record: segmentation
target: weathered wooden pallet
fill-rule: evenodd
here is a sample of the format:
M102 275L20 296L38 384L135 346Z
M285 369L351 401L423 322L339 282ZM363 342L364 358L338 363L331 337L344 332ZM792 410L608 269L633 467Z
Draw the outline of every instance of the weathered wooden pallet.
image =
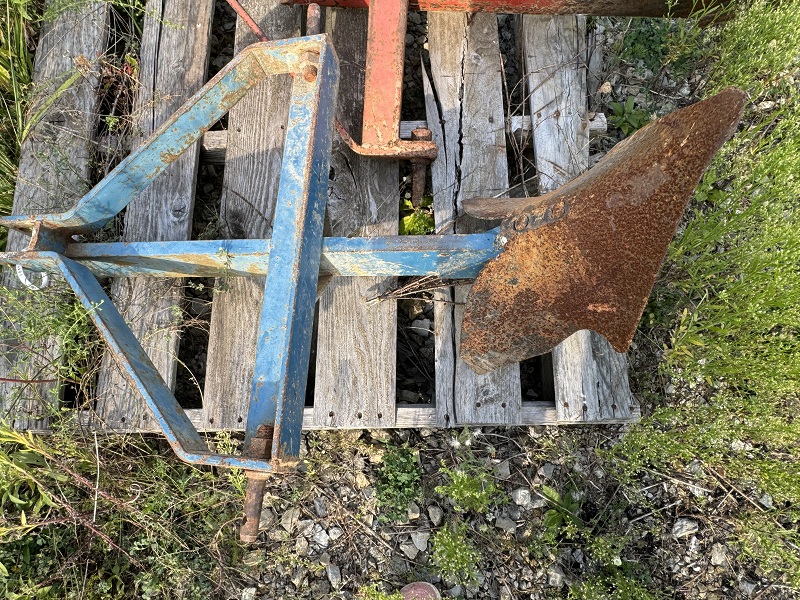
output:
M320 297L313 404L304 410L303 428L440 427L634 421L639 407L629 389L625 356L614 354L600 337L583 331L575 349L553 358L556 401L524 401L517 364L485 376L474 375L456 356L464 288L444 289L437 293L435 324L436 346L436 403L429 405L398 404L394 398L397 324L395 300L366 304L365 296L393 283L385 278L337 278ZM438 231L476 232L481 223L460 217L460 200L508 190L506 136L496 15L439 14L429 16L430 73L426 73L428 121L441 150L432 168L435 209ZM559 185L585 168L588 161L588 120L586 114L585 34L581 20L573 17L526 19L522 29L529 79L534 150L542 174L546 163L557 166ZM215 161L224 155L225 167L221 215L230 237L268 237L278 181L272 175L280 162L286 86L278 77L257 89L230 113L225 145L216 142ZM259 281L234 282L231 290L214 298L203 408L185 410L199 431L244 430L252 375L256 325L263 292ZM358 157L336 141L333 148L327 235L352 236L390 235L397 233L399 164ZM152 108L152 118L141 125L146 131L172 110L159 104L157 116L152 99L179 95L179 101L203 82L210 4L183 6L187 0L164 0L163 10L193 22L159 31L161 52L141 61L143 72L150 65L170 76L150 79L138 106ZM164 188L149 193L151 205L126 225L126 239L174 239L188 235L199 150L195 149L174 176L162 175ZM366 13L327 10L326 25L342 62L338 117L351 131L359 131L366 41ZM120 385L114 368L105 362L100 387L106 391L92 414L83 413L80 420L114 431L154 431L154 426L136 395ZM153 305L142 311L137 332L167 380L174 384L177 336L160 334L156 325L167 307ZM289 37L299 34L300 10L281 6L279 0L263 0L247 5L268 36ZM165 197L184 199L179 214L180 232L163 230L158 215ZM237 25L236 50L253 41L242 23ZM543 48L538 37L556 35L555 45ZM193 49L178 60L176 47ZM169 296L169 303L179 303L178 296Z

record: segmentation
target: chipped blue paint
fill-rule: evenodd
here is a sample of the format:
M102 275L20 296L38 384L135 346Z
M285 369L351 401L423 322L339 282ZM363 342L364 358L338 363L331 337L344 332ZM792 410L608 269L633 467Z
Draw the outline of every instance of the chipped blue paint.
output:
M389 236L374 238L324 238L319 274L338 276L411 276L434 275L444 278L475 278L486 262L497 256L500 250L496 236L498 229L486 233L459 235L427 236ZM236 240L69 244L63 255L84 265L98 277L152 276L157 277L230 277L267 275L271 240L244 239ZM0 263L19 264L32 271L47 271L51 265L50 261L41 262L36 252L0 253Z
M123 161L72 208L64 213L45 215L19 215L0 218L0 226L29 230L39 221L49 229L65 229L72 233L99 229L125 207L157 176L195 142L254 86L270 75L297 72L303 67L302 56L308 52L317 52L328 44L325 36L311 36L306 38L254 44L241 52L172 116L163 123L145 142Z
M293 81L293 100L290 108L272 237L273 243L270 254L258 334L254 377L246 428L245 451L260 425L274 425L272 460L298 457L310 350L316 289L322 246L322 234L328 183L331 138L337 89L337 64L334 56L326 47L319 58L317 84L313 89L300 77Z

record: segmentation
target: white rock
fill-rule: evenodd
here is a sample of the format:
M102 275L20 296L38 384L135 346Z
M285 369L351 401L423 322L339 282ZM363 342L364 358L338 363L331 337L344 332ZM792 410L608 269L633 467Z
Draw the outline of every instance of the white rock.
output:
M532 497L531 503L529 508L544 508L548 506L547 500L539 494L537 494Z
M302 535L308 538L312 535L315 529L321 527L315 523L311 518L307 520L301 520L296 523L296 528L298 532Z
M509 463L506 459L494 466L494 472L497 477L501 479L507 479L511 476Z
M257 589L254 587L249 587L243 589L240 596L241 600L255 600L256 596Z
M275 512L270 508L263 508L260 517L259 526L259 530L268 530L272 528L277 519Z
M280 522L281 526L288 532L291 533L297 524L300 516L300 507L294 507L287 510L282 516Z
M678 539L690 536L698 532L699 527L696 520L685 518L680 518L674 523L672 530L672 535Z
M295 553L299 556L305 556L308 554L309 542L305 537L301 536L296 539L295 546Z
M298 566L293 572L291 577L291 581L295 588L300 588L308 573L308 569L302 566Z
M727 564L727 554L725 546L719 543L713 544L711 555L711 564L717 566L723 566Z
M547 462L541 466L539 470L539 474L543 476L544 478L548 479L552 478L555 470L555 466L551 463Z
M328 535L331 541L335 541L343 535L343 532L341 528L337 527L331 527L328 531Z
M559 565L555 564L550 567L547 572L547 585L550 587L561 588L564 583L564 573Z
M526 488L517 488L511 492L511 498L515 504L524 508L528 508L531 504L531 493L530 489Z
M316 497L313 502L316 513L318 517L323 518L328 517L328 512L327 505L325 499L321 497Z
M357 472L355 476L355 483L358 488L364 490L362 489L368 488L370 484L369 480L365 474L361 472Z
M768 510L773 508L773 500L771 495L765 493L760 497L758 501L762 506Z
M322 548L327 548L330 541L330 537L326 531L320 527L319 527L318 531L315 526L315 530L312 536L312 541Z
M408 390L400 390L399 396L399 400L403 403L411 403L411 404L419 402L419 393Z
M495 521L495 527L499 528L507 533L512 534L516 531L517 524L512 520L506 517L498 516Z
M411 322L411 330L419 336L423 338L427 338L431 333L430 329L431 323L429 319L419 319Z
M752 596L756 588L756 584L743 579L739 583L739 589L744 595L748 597Z
M428 507L428 515L432 524L435 526L439 526L443 519L443 512L441 508L436 505L432 505Z
M400 549L408 558L412 560L416 558L420 551L415 544L411 541L405 541L400 544Z
M415 502L411 502L408 507L407 514L409 521L419 519L420 515L420 508Z
M331 564L325 567L327 577L331 585L335 589L339 589L342 584L342 579L340 569L338 566Z
M430 533L428 532L419 531L411 533L411 538L414 544L421 552L425 552L427 548L428 541L430 537Z

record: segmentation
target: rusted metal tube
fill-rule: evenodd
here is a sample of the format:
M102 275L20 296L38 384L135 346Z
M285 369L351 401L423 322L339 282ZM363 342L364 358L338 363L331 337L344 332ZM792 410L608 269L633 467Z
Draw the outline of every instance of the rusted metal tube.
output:
M255 542L258 536L260 519L266 484L262 474L251 472L245 472L248 478L244 506L244 521L240 530L240 538L242 542L249 543ZM260 425L255 436L252 440L249 447L245 452L245 455L252 458L260 458L267 459L271 458L271 450L274 431L274 426Z
M319 4L315 3L308 4L306 19L306 35L318 35L321 31L321 9Z
M422 204L424 195L427 173L427 168L430 160L422 158L411 159L413 167L412 174L412 196L411 200L413 208L419 208ZM417 128L412 131L411 136L413 141L426 141L430 142L432 139L432 134L430 130L425 128Z

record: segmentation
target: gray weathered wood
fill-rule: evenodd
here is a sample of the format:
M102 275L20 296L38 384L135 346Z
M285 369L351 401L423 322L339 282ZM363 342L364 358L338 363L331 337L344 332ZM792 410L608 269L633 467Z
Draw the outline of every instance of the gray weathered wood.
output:
M208 59L210 24L213 8L213 0L150 0L147 4L141 46L139 91L134 108L141 139L150 134L204 84ZM182 310L182 283L176 279L127 278L116 280L112 286L111 297L168 385L174 388ZM199 144L194 144L142 193L128 205L125 215L124 241L168 241L189 239L191 229L199 151ZM103 360L97 387L97 414L105 425L112 428L149 418L139 393L131 388L111 355L107 354Z
M508 189L508 179L497 16L489 14L431 13L428 22L432 81L425 77L427 119L439 149L439 156L432 166L432 177L437 230L442 233L467 233L479 231L477 222L462 218L461 203L464 198L493 196ZM518 424L521 417L521 385L518 365L511 365L482 376L476 374L457 356L464 303L469 287L462 286L439 292L435 298L436 372L436 402L439 425L446 426L475 423Z
M286 126L291 95L291 78L287 75L268 77L229 111L227 147L221 204L221 214L224 238L270 238L280 175ZM203 401L206 423L225 429L241 429L246 421L252 385L257 332L263 298L264 278L233 278L226 282L216 282L221 291L215 293L212 310L205 388ZM301 12L300 8L283 6L279 0L261 0L247 3L247 10L270 39L283 39L299 36ZM258 40L242 19L237 18L235 52Z
M224 164L227 145L227 130L214 130L206 133L202 139L201 156L201 162L209 164ZM526 140L530 144L532 131L531 126L531 118L528 114L506 118L506 124L512 134L520 141ZM605 133L607 129L607 122L604 112L590 114L589 125L589 132L592 137ZM418 120L414 121L400 121L400 139L411 139L412 130L418 128L429 128L426 120ZM109 136L100 140L101 146L100 150L110 153L118 151L118 142L116 136Z
M401 428L430 428L437 427L437 420L436 409L428 405L397 405L396 410L396 417L394 421L394 427ZM536 401L538 402L523 402L521 409L521 422L530 425L557 425L558 421L553 403ZM219 427L209 424L202 409L188 409L184 412L199 431L212 432L224 430ZM303 417L303 429L326 429L315 423L313 415L314 407L305 407ZM91 428L95 426L96 422L88 411L80 411L77 416L77 420L80 425ZM121 432L142 433L159 431L153 427L145 429L140 428L136 429L131 428L119 430ZM609 419L604 423L620 423L629 421ZM359 428L356 423L346 426L350 428Z
M543 194L559 187L587 169L589 154L587 111L585 16L560 16L554 17L525 15L523 19L524 52L531 113L533 117L534 143L539 193ZM559 421L588 422L609 418L632 418L636 403L629 389L626 356L615 352L603 337L588 331L579 331L557 346L552 352L555 384L556 406Z
M92 156L92 143L97 116L99 80L93 75L99 71L95 62L107 49L109 5L105 2L91 2L73 10L61 12L54 21L43 25L35 58L34 79L36 86L32 103L33 115L77 69L83 73L82 77L56 100L23 142L13 208L14 214L63 210L70 207L88 190ZM0 416L18 429L42 428L47 426L45 405L57 401L60 384L19 384L0 382ZM7 339L0 349L0 377L14 379L49 379L51 375L47 365L58 358L59 351L53 339L43 355L33 357L25 352L19 352ZM27 246L29 236L10 230L8 237L7 251L21 250ZM2 286L9 288L21 287L11 269L5 268L2 274ZM3 327L14 328L14 323L5 323Z
M367 304L366 300L380 294L394 278L363 277L359 278L335 278L319 299L319 315L313 424L319 427L393 427L395 422L396 344L397 311L396 302L388 301ZM335 136L332 151L328 211L333 236L376 236L397 234L399 195L399 165L393 160L364 158L354 154ZM326 29L331 35L340 61L340 79L337 112L338 120L360 140L366 48L367 12L334 10L328 10Z

